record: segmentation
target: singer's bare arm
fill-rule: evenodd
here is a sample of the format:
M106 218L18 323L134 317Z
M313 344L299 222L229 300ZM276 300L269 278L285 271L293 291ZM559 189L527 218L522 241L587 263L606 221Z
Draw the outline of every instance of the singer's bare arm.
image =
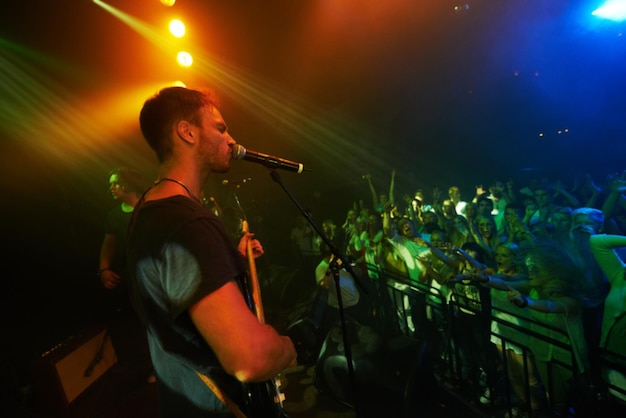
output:
M288 367L296 366L296 352L292 341L288 337L279 335L271 326L260 323L248 307L236 283L231 281L203 298L189 309L189 313L195 325L216 354L221 364L227 372L243 382L260 382L271 379Z

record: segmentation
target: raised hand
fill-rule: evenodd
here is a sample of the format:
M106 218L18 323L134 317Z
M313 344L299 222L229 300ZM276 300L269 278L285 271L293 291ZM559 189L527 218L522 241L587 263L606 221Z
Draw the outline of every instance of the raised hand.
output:
M609 183L610 191L614 193L621 193L626 192L626 171L621 174L616 174L607 177L607 182Z

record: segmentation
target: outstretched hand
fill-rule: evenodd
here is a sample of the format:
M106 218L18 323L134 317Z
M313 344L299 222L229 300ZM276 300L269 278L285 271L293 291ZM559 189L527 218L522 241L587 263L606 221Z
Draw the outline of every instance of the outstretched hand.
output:
M472 284L486 283L489 278L479 271L469 271L464 273L456 275L454 280L459 283L467 285Z
M528 305L528 301L527 301L525 296L521 294L518 290L515 289L510 286L507 286L508 289L507 294L507 298L510 302L519 307L524 307Z

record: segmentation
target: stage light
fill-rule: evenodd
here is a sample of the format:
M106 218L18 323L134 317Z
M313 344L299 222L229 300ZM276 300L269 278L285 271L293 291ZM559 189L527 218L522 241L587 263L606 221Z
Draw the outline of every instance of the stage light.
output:
M176 0L160 0L160 1L163 5L167 7L171 7L175 4Z
M457 4L453 6L453 9L455 13L463 13L468 12L470 8L469 4L465 3L461 3L463 4Z
M619 22L626 20L626 0L609 0L597 9L592 12L592 15L604 19Z
M180 65L184 67L189 67L193 64L193 59L190 53L184 51L180 51L177 56L177 60Z
M174 36L178 38L180 38L184 36L186 32L186 28L184 23L180 20L179 19L175 19L170 22L169 27L170 33Z

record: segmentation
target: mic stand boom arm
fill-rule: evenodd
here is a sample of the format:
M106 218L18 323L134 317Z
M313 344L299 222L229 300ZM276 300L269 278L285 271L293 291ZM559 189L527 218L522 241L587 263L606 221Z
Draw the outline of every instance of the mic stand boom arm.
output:
M343 342L349 377L351 384L355 415L358 418L360 417L358 404L357 387L352 358L351 346L349 341L340 286L340 280L339 271L343 268L348 271L360 289L366 294L368 293L366 289L359 281L354 271L350 262L347 262L346 257L340 252L336 246L317 225L312 218L309 211L305 210L282 182L280 176L275 169L270 169L270 176L282 188L323 241L327 245L334 256L330 264L330 268L332 272L335 283L342 333Z

